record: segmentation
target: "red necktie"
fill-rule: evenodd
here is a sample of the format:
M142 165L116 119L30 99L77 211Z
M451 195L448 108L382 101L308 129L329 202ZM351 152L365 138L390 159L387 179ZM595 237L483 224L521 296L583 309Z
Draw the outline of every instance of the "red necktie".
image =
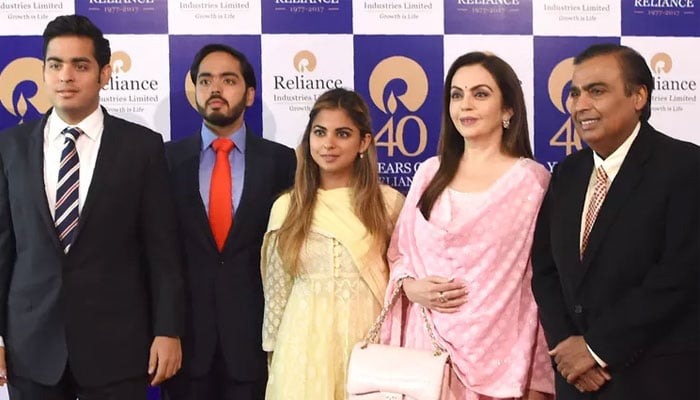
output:
M582 239L580 252L583 259L583 254L587 246L590 233L597 217L599 211L607 193L607 185L608 175L601 165L596 170L596 182L594 188L593 194L588 207L585 218L584 230Z
M222 251L225 242L232 223L233 216L232 197L231 193L232 187L231 169L228 156L230 152L235 146L234 142L227 138L218 138L212 142L211 146L216 153L216 160L213 169L211 178L209 202L209 218L212 231L218 250Z

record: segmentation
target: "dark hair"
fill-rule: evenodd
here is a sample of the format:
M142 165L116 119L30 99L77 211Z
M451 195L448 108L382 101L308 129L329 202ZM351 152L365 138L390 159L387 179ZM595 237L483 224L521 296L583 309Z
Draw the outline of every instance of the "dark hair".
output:
M255 74L252 66L244 54L237 50L229 46L222 44L208 44L200 49L195 56L190 67L190 76L192 83L196 85L196 81L200 65L203 59L208 55L215 52L223 52L227 53L239 61L243 77L246 84L246 88L251 87L255 90L257 85Z
M92 39L94 50L94 56L99 66L100 70L106 65L110 63L111 57L111 52L109 40L104 37L102 32L91 20L84 16L80 15L64 15L56 18L52 21L48 23L43 33L43 55L46 60L47 48L51 40L57 37L68 36L86 37Z
M640 119L643 123L650 118L651 112L651 107L652 91L654 87L654 80L651 72L644 58L635 50L629 47L612 43L605 43L592 45L576 56L574 60L574 65L578 65L594 57L611 54L617 57L625 82L625 92L626 96L630 96L634 90L641 86L645 86L647 90L647 98L646 103L640 114Z
M368 134L372 135L370 113L366 102L357 92L341 88L328 90L318 97L309 115L309 119L297 152L298 160L294 185L290 192L290 203L287 215L278 232L278 251L288 272L295 275L298 271L298 257L300 250L310 231L313 218L313 209L315 204L317 191L320 187L320 169L311 156L310 139L314 120L322 110L343 110L358 128L361 136ZM376 148L372 137L369 146L364 154L355 158L350 185L354 204L354 212L377 242L384 255L393 228L380 187Z
M424 217L429 219L432 208L436 200L452 180L456 174L460 160L464 152L465 141L457 130L452 121L449 110L451 99L451 89L453 77L460 68L473 65L480 65L488 71L496 82L502 95L502 107L513 111L509 127L503 130L501 146L502 152L514 157L520 157L533 158L530 142L525 103L521 83L513 69L504 60L493 54L482 52L470 52L459 57L454 61L447 72L443 92L443 104L441 132L438 147L438 154L441 162L438 170L422 194L418 204Z

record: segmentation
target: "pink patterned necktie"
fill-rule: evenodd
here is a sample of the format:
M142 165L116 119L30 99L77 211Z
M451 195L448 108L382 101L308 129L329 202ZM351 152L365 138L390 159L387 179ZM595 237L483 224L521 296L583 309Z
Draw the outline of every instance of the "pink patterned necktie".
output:
M580 251L580 255L582 259L588 243L590 233L594 224L602 204L606 196L608 188L608 176L602 165L596 169L596 182L594 188L593 195L589 204L585 217L585 222Z

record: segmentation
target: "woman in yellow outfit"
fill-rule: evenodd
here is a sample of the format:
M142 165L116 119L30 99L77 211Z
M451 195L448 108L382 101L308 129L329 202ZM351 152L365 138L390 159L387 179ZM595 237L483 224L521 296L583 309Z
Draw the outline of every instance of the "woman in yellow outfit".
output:
M263 330L263 348L272 355L266 394L267 400L341 400L346 398L346 380L348 360L353 346L363 338L381 309L388 278L388 269L385 256L390 235L403 202L403 196L393 189L379 183L376 154L367 104L356 92L343 89L333 89L320 96L314 105L299 150L299 159L294 188L279 198L273 206L262 250L262 268L265 297L265 310Z

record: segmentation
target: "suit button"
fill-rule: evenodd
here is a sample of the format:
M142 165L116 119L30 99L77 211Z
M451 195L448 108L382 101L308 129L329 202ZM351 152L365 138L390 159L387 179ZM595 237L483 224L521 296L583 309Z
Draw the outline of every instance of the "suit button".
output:
M578 304L574 306L574 312L577 314L581 314L583 310L583 309L582 305L578 305Z
M222 260L218 262L221 264L219 265L224 265L224 261Z

